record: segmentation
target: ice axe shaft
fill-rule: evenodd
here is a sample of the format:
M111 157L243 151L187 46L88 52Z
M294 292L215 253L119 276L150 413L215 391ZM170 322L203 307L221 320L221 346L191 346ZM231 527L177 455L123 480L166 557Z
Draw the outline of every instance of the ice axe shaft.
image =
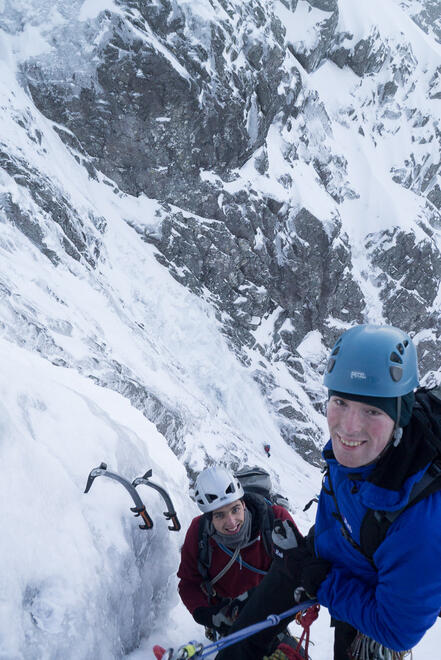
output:
M84 492L88 493L96 477L101 476L105 476L118 482L127 490L135 503L135 507L131 507L130 510L135 513L135 517L141 516L145 524L139 525L140 529L144 529L147 530L153 528L153 522L148 513L136 489L128 480L113 472L107 470L107 464L103 462L100 466L91 470L88 477L86 487Z
M171 521L172 525L168 527L169 530L174 531L178 531L181 529L181 525L179 521L170 497L165 489L154 482L149 480L152 474L152 469L150 469L141 477L135 478L131 484L136 488L138 485L143 484L152 488L159 492L165 502L168 509L164 514L166 520Z

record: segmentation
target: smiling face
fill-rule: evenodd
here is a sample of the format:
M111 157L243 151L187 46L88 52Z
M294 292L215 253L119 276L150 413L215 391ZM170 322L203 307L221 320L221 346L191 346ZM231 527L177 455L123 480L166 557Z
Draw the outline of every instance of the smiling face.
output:
M353 468L360 467L375 460L390 441L394 428L394 420L382 410L373 406L332 395L328 403L327 416L333 451L336 459L343 466Z
M237 500L216 510L212 514L212 519L213 525L217 532L227 535L236 534L243 524L245 515L245 505L242 500Z

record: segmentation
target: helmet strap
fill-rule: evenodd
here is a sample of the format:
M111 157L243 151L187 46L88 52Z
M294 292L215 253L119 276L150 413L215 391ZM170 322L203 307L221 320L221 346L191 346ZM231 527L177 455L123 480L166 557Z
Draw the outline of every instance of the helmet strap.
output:
M397 399L397 415L394 428L393 435L393 446L396 447L398 446L401 440L403 433L403 429L399 425L401 414L401 406L402 400L400 395Z

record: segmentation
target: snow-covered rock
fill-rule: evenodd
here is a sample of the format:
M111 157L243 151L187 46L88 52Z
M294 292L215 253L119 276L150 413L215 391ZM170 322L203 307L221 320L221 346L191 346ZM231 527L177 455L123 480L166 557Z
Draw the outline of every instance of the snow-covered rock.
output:
M176 604L175 572L182 535L168 533L158 500L151 503L157 524L152 534L141 532L127 510L127 496L113 484L98 482L88 497L81 494L88 471L102 461L134 478L150 467L167 482L186 525L196 510L187 494L188 478L210 460L235 466L265 460L278 487L287 492L306 531L311 521L300 509L319 487L320 450L326 438L325 393L320 382L327 352L337 335L353 322L388 322L404 327L416 337L424 382L440 382L441 185L440 154L441 4L436 0L270 0L157 0L150 2L135 0L2 0L0 19L0 224L0 317L2 450L9 476L2 482L4 531L0 556L11 569L5 572L0 611L0 658L117 658L129 652ZM266 442L272 445L270 461L263 453Z

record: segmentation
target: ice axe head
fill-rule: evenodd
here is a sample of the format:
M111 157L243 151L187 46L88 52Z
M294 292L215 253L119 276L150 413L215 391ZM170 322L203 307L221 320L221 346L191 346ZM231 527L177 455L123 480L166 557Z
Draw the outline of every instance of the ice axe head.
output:
M102 462L99 467L92 469L88 477L86 487L84 493L88 493L90 489L95 478L107 470L107 464L103 462Z

